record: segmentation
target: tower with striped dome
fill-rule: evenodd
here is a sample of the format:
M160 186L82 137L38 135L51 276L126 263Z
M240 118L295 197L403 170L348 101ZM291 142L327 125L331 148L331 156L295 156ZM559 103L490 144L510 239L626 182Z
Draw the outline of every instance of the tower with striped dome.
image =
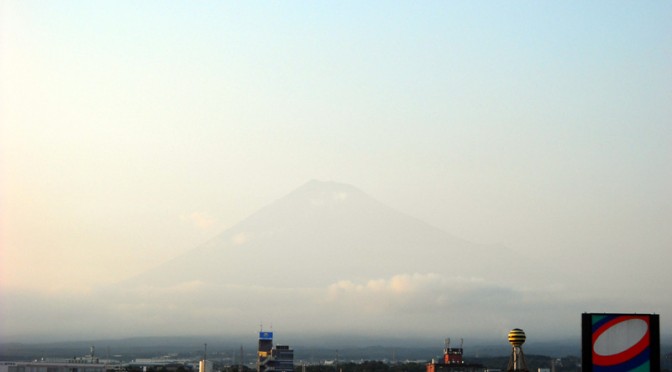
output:
M516 371L525 372L529 371L526 364L522 348L523 343L525 342L526 338L525 334L523 330L518 328L513 328L508 334L508 340L512 347L512 353L508 365L507 372Z

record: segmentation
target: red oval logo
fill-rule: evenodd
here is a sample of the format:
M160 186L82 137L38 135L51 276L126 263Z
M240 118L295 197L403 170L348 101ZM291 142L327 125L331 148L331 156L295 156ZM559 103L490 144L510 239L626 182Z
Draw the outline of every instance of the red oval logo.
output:
M633 358L646 349L649 345L649 320L647 316L626 315L616 317L603 325L594 333L592 338L593 348L593 362L595 365L608 366L619 364Z

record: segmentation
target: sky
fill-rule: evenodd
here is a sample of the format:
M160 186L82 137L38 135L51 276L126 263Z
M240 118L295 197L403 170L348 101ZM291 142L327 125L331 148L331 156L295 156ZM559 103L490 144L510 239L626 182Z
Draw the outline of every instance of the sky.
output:
M568 279L556 285L574 290L592 286L585 296L604 290L642 298L642 313L672 311L667 295L672 276L667 269L672 255L672 124L672 3L619 1L511 2L457 1L229 2L127 1L0 1L0 291L38 296L83 295L141 273L199 245L310 180L331 180L354 185L387 205L471 242L507 246L522 259L545 263L533 275ZM599 278L593 267L609 268L615 277Z

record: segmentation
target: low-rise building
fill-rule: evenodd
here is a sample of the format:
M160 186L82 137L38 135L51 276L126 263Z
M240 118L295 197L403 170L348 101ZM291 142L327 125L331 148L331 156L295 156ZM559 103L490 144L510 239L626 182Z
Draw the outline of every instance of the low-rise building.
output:
M443 357L438 361L433 359L431 362L426 364L426 372L484 372L487 370L484 365L473 363L466 363L463 359L463 349L461 344L459 348L454 348L450 347L450 339L446 339L445 347L443 351Z
M0 372L105 372L109 365L106 364L82 362L47 362L38 361L34 362L0 362Z

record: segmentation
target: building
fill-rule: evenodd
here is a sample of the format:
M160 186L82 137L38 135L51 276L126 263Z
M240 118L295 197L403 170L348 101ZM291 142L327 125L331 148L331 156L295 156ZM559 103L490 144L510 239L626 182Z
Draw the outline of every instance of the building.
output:
M446 339L445 346L443 352L443 356L439 361L433 360L426 365L426 372L485 372L486 368L482 364L466 363L463 359L463 353L462 342L459 348L454 348L450 347L450 339Z
M212 372L214 369L214 365L212 361L203 359L199 361L199 372Z
M273 333L261 331L259 334L258 353L257 370L259 372L269 372L273 371L282 372L294 372L294 352L289 346L283 345L273 346Z
M0 362L0 372L106 372L106 368L110 367L106 364L93 363L75 362Z
M293 361L294 357L294 353L292 349L288 346L284 345L276 345L271 351L272 365L273 371L286 371L290 372L294 371L294 365Z

